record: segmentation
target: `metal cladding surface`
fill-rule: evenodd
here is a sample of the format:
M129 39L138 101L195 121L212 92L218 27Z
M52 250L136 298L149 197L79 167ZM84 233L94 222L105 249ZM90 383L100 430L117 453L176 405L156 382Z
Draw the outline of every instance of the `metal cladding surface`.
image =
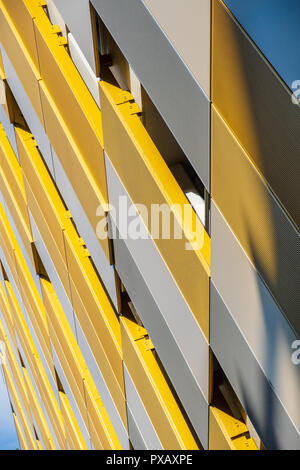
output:
M300 449L300 318L300 160L300 74L295 50L297 43L297 1L167 0L0 0L0 363L10 404L8 411L22 450L147 450L156 451Z

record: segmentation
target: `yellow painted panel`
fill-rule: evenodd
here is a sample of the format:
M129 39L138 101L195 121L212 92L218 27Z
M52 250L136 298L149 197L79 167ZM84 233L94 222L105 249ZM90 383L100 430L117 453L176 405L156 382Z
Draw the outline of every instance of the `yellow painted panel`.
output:
M77 423L73 412L67 397L65 393L59 392L62 411L66 432L68 442L71 450L87 450L87 447L85 443L82 435Z
M70 386L73 391L84 420L84 411L82 407L82 400L84 399L83 378L86 384L93 384L93 381L73 334L56 296L52 286L48 281L41 279L42 288L44 301L49 319L50 335L52 343L56 345L55 350L57 354L61 359L61 363ZM102 346L98 336L92 326L85 310L82 305L78 318L89 343L89 345L99 366L99 368L107 384L114 401L125 426L127 422L125 400L123 385L118 382Z
M248 437L248 428L243 422L235 418L218 408L212 406L210 407L209 422L209 450L258 450L253 440Z
M7 297L9 304L15 329L16 335L19 340L27 360L28 364L30 364L30 368L33 373L36 366L33 355L33 344L30 340L30 335L22 314L11 285L8 281L5 281L7 294Z
M47 412L49 418L58 442L61 449L66 449L66 439L62 416L61 411L58 404L55 396L52 390L41 362L39 358L35 356L35 360L37 364L38 375L34 376L34 379L37 385Z
M86 404L89 416L87 423L87 427L90 431L93 440L91 429L94 429L94 437L99 445L98 438L105 448L119 448L119 443L101 399L80 350L65 316L52 286L48 281L41 279L44 301L48 312L51 338L55 349L75 399L78 407L85 422L88 416L85 413L85 404ZM125 398L123 395L123 407L125 412Z
M15 413L13 413L13 416L15 424L18 437L21 449L24 450L28 450L28 447L22 430L21 426L17 417Z
M274 226L272 217L273 213L270 203L270 197L265 186L258 173L252 170L252 165L243 149L216 109L212 106L212 195L214 199L249 256L253 258L259 257L259 262L264 271L269 271L271 277L276 281L276 252ZM262 222L258 231L258 220ZM253 247L256 248L253 256Z
M91 384L85 384L86 397L86 401L90 425L90 436L95 449L102 449L107 450L111 449L116 450L121 450L122 448L115 431L112 425L102 401L96 390L96 386Z
M96 181L87 164L64 120L43 81L40 81L40 88L47 134L70 182L87 216L94 231L96 231L97 225L103 218L106 209L107 199L98 188ZM111 257L109 247L108 238L98 241L110 262ZM97 208L102 206L103 212L102 216L97 215Z
M1 69L0 71L0 85L1 101L0 105L1 104L7 116L8 120L12 123L14 122L15 115L14 110L14 99L11 92L5 79L1 77ZM3 72L3 77L4 77L4 70ZM3 63L2 66L3 68Z
M74 285L72 279L71 281L72 296L74 304L74 309L76 317L79 322L92 353L104 379L110 391L110 393L123 422L126 428L126 411L124 391L123 381L121 384L115 373L110 360L111 356L107 356L100 338L99 334L95 328L87 310L82 302ZM103 329L99 332L103 337Z
M296 315L300 301L299 279L300 273L300 240L299 233L282 211L281 207L268 187L263 177L255 167L247 154L221 116L213 106L212 113L212 196L221 212L255 267L260 274L293 327L299 331L299 322Z
M35 330L45 357L51 368L52 362L52 357L46 318L43 304L38 290L35 284L29 269L26 263L20 248L12 231L3 208L0 204L0 242L1 238L7 250L6 252L8 263L11 259L10 269L11 267L17 285L19 285L20 290L25 307Z
M13 403L14 409L18 417L19 417L20 423L24 432L28 448L32 450L37 450L37 444L33 435L31 431L29 423L28 423L23 409L20 402L17 391L15 387L10 373L8 368L6 364L2 364L2 365L10 397Z
M208 338L209 320L209 309L210 239L195 212L191 211L190 221L184 214L184 209L189 203L137 115L138 109L136 104L128 102L134 98L129 94L114 86L102 81L100 87L103 118L103 126L105 149L118 175L132 200L136 204L145 204L150 218L152 204L165 204L170 207L170 213L171 227L182 236L176 239L174 235L167 239L162 237L156 238L155 243L190 308L206 336ZM148 218L141 210L141 216L147 226ZM197 234L197 238L193 237L193 229ZM190 249L186 249L187 243L191 243Z
M49 226L44 217L44 213L42 213L38 204L31 190L31 187L28 182L26 178L24 178L25 183L29 209L33 217L46 248L59 277L67 295L69 298L70 302L72 302L69 279L69 276L66 261L66 256L62 257L62 256L57 246L56 240L54 240L49 228ZM56 234L56 239L59 239L59 235L63 241L63 232L61 231Z
M16 239L13 232L11 228L2 204L0 204L0 244L2 247L7 262L11 271L11 273L18 289L20 292L20 287L15 256Z
M0 307L8 332L13 343L13 345L17 350L17 345L16 338L15 329L12 316L11 314L10 307L6 294L2 285L1 283L0 286Z
M124 357L124 361L160 440L164 449L171 450L188 449L186 450L198 449L197 445L188 426L156 360L151 348L147 346L149 342L146 330L132 321L122 316L121 319L122 343Z
M38 81L40 78L39 73L25 46L22 38L15 26L2 0L0 2L0 40L29 98L42 124L43 124L43 118Z
M0 171L1 189L9 210L13 218L26 250L26 251L34 267L34 261L32 249L32 236L28 213L21 168L17 160L4 131L4 129L2 134L1 124L0 127Z
M28 362L36 384L44 404L49 418L59 444L62 449L66 449L66 441L61 412L55 396L38 355L37 351L31 337L25 320L16 299L13 291L9 282L6 281L6 286L8 297L11 308L17 333Z
M11 285L9 281L5 281L7 296L8 301L16 334L22 346L24 353L32 371L33 372L36 366L33 358L34 350L35 350L28 328L24 319L23 314L19 306L14 292Z
M37 397L33 386L26 368L23 368L23 374L27 389L27 393L30 405L31 411L35 417L35 421L37 424L39 432L43 440L44 445L47 450L54 450L55 446L48 426L46 421L40 404Z
M40 71L41 77L44 81L69 130L100 190L105 200L107 196L106 183L103 150L103 142L101 118L101 113L81 76L64 46L64 40L56 34L57 30L56 26L52 25L46 14L38 16L34 21L36 38L38 48Z
M89 422L87 414L84 392L83 379L80 377L78 381L78 370L73 375L74 368L69 364L62 345L60 340L54 329L51 324L50 328L52 345L64 373L66 379L72 392L76 405L86 427L89 431Z
M6 281L6 288L11 309L13 316L16 332L26 358L38 389L57 438L60 443L60 445L65 446L65 442L62 433L62 421L60 421L59 410L56 400L42 366L38 358L38 354L30 335L26 322L20 309L12 289L10 283Z
M41 443L39 439L37 438L36 440L38 448L38 450L44 450Z
M31 133L20 128L16 128L16 135L19 153L20 161L24 175L29 183L31 190L47 223L52 236L56 243L62 257L65 261L65 252L62 231L64 228L64 223L67 215L67 211L57 191L50 175L44 163L38 150L36 142Z
M19 395L22 401L22 406L29 420L28 424L32 427L31 411L30 413L29 402L26 387L21 372L19 365L17 362L12 349L7 338L2 330L0 334L2 341L5 341L5 345L6 361L9 367L11 375L13 379ZM1 325L1 329L3 328Z
M3 62L1 52L0 50L0 79L3 80L6 78L4 70Z
M21 404L29 420L28 423L32 430L32 422L28 399L27 392L23 377L18 363L14 354L13 350L7 337L5 331L3 324L0 319L0 338L5 344L5 355L6 363L8 367L15 386L17 388L19 396L22 399Z
M291 83L286 84L270 64L254 42L248 36L225 5L222 0L212 0L212 102L239 141L251 159L262 174L299 230L300 226L300 200L299 196L300 176L300 164L298 156L300 152L300 108L292 103L293 92Z
M40 344L41 348L53 377L54 378L53 360L50 343L49 335L44 306L41 300L40 295L25 262L20 253L16 253L16 260L22 295L22 299L27 313L30 319Z
M32 243L33 241L31 233L23 217L23 214L17 204L13 191L8 182L0 166L0 182L1 190L9 211L12 217L25 248L28 256L31 261L32 266L34 267L34 260L32 248Z
M10 365L11 371L18 389L18 392L22 399L22 403L27 414L31 422L26 421L32 430L33 423L31 417L31 413L33 413L38 424L40 432L44 440L46 448L50 450L54 448L54 444L47 424L43 415L43 413L30 380L27 370L23 366L22 370L22 374L7 338L5 338L6 342L6 359ZM2 331L2 338L4 341L3 333Z
M100 341L118 381L123 390L123 380L120 327L117 316L97 275L89 258L89 254L83 245L83 241L79 238L75 232L66 231L64 232L68 266L70 275L74 310L79 319L84 331L84 323L80 318L80 311L83 307L87 314Z
M13 232L10 225L6 213L1 203L0 208L0 236L3 242L2 247L6 256L7 261L12 269L13 276L15 272L15 264L14 251L16 244L16 240Z
M42 292L48 318L51 342L57 355L76 402L87 428L88 426L84 394L83 379L87 368L75 338L53 288L50 282L44 279L41 279Z
M33 8L33 1L25 2L22 0L3 0L3 4L4 4L14 24L18 31L21 35L25 46L33 61L36 67L38 68L38 58L37 49L34 32L33 21L32 17L40 11L37 7Z
M14 254L14 251L10 249L11 247L6 243L7 239L3 236L2 230L3 226L2 227L0 222L0 245L2 249L5 254L5 257L12 275L14 281L15 281L17 288L20 293L20 288L18 280L18 276L16 266Z
M3 171L13 190L15 197L22 212L27 225L30 226L29 218L27 212L27 207L25 190L23 180L22 171L21 167L13 150L9 142L5 132L2 126L0 124L0 161Z
M20 158L24 175L24 181L26 188L27 199L29 208L44 242L46 247L68 296L71 302L71 297L69 284L63 235L62 231L65 227L70 216L64 205L64 204L40 155L35 142L31 134L23 129L16 128L16 132Z

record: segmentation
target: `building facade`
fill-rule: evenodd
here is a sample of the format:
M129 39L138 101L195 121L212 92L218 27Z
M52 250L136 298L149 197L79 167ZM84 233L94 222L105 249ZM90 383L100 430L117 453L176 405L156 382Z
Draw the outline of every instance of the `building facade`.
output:
M178 449L233 450L300 449L300 162L300 91L300 65L290 49L297 48L297 1L273 1L233 0L0 0L0 321L1 361L21 449Z

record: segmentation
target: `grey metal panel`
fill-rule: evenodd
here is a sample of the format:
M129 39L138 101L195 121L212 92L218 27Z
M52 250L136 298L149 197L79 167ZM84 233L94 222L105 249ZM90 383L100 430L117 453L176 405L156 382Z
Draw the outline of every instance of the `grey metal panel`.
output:
M126 245L141 273L152 295L164 316L165 320L172 332L179 346L185 354L186 360L201 388L205 396L208 396L208 343L200 327L185 301L164 261L151 238L134 239L126 237ZM143 221L139 216L127 192L116 173L112 164L107 156L105 156L108 190L110 203L115 209L117 223L119 219L119 198L122 197L124 202L126 199L127 207L131 209L131 217L140 219L141 232L148 233ZM122 227L118 226L121 236L123 236ZM184 324L184 331L182 327Z
M33 134L50 172L53 176L53 164L50 144L45 132L40 121L35 112L29 99L3 47L0 44L1 53L7 81L29 127L32 134Z
M69 48L72 59L76 66L80 74L88 88L98 106L100 107L99 79L96 76L94 72L90 66L72 34L69 32L68 37Z
M214 353L235 391L266 448L283 450L292 449L300 450L300 435L297 431L254 356L252 352L212 282L211 287L211 346Z
M209 101L180 58L162 31L141 0L92 0L92 3L130 64L135 73L152 100L181 147L198 173L205 186L209 191L209 173L210 105Z
M216 287L224 300L253 353L277 395L285 407L296 427L300 431L300 410L299 401L300 379L300 368L294 365L291 360L292 350L292 343L298 338L295 334L260 277L257 273L214 202L212 202L211 210L212 242L211 276Z
M123 282L152 340L186 410L203 446L206 447L208 438L207 434L208 418L208 345L206 339L162 259L152 239L135 240L129 239L114 239L116 266ZM128 207L132 204L130 199L115 172L109 160L106 155L106 164L109 200L116 209L116 220L118 220L118 196L127 197ZM179 363L181 368L180 374L178 374Z
M127 432L112 398L108 387L102 375L80 325L79 321L76 318L76 328L78 336L78 344L98 391L104 406L108 414L123 450L129 450L129 444Z
M53 159L56 179L56 183L63 198L67 206L70 211L75 222L78 230L85 243L107 291L116 309L118 310L118 304L114 270L107 259L98 239L95 231L91 225L65 172L53 148L52 149Z
M90 4L89 0L53 0L53 2L62 16L68 28L75 38L95 73L96 73L96 68L95 59L93 38L90 8Z
M62 368L59 360L53 348L53 359L54 365L58 375L63 387L64 391L66 394L71 407L84 440L87 447L89 450L91 447L91 442L90 438L89 431L86 427L85 423L75 401L72 391L66 378Z
M68 298L64 288L62 284L58 274L48 253L47 249L40 234L33 217L29 211L29 215L33 234L35 241L35 245L51 282L53 286L57 296L66 316L69 324L75 337L76 337L76 331L73 308Z
M208 97L210 96L210 49L211 35L210 31L211 25L211 0L189 0L187 4L181 0L143 0L143 2L154 17L180 56Z
M146 449L153 450L162 450L163 448L155 429L147 412L144 406L140 396L137 390L127 369L124 363L124 377L126 394L127 404L130 411L135 422L137 429L144 444ZM132 442L132 436L129 428L129 436Z
M147 450L147 448L144 442L140 432L132 414L129 408L127 406L127 417L129 434L130 440L133 446L134 450Z
M154 344L159 356L178 395L203 445L206 443L206 434L208 418L208 404L199 385L196 380L187 363L183 354L152 296L140 272L127 248L124 240L118 238L114 240L114 249L117 271L128 293Z

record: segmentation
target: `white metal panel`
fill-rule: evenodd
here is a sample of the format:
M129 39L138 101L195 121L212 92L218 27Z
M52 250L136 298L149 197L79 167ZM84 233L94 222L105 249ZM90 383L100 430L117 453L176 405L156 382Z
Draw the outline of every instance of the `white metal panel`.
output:
M47 5L49 16L51 21L53 25L58 25L62 32L66 39L67 37L67 32L66 25L61 15L54 2L54 0L47 0Z
M87 60L96 74L96 64L95 60L93 36L91 19L90 4L89 0L51 0L56 6L68 28L75 38Z
M70 32L68 35L69 48L72 59L94 99L100 108L99 80L96 76L93 70L89 64L74 37Z

